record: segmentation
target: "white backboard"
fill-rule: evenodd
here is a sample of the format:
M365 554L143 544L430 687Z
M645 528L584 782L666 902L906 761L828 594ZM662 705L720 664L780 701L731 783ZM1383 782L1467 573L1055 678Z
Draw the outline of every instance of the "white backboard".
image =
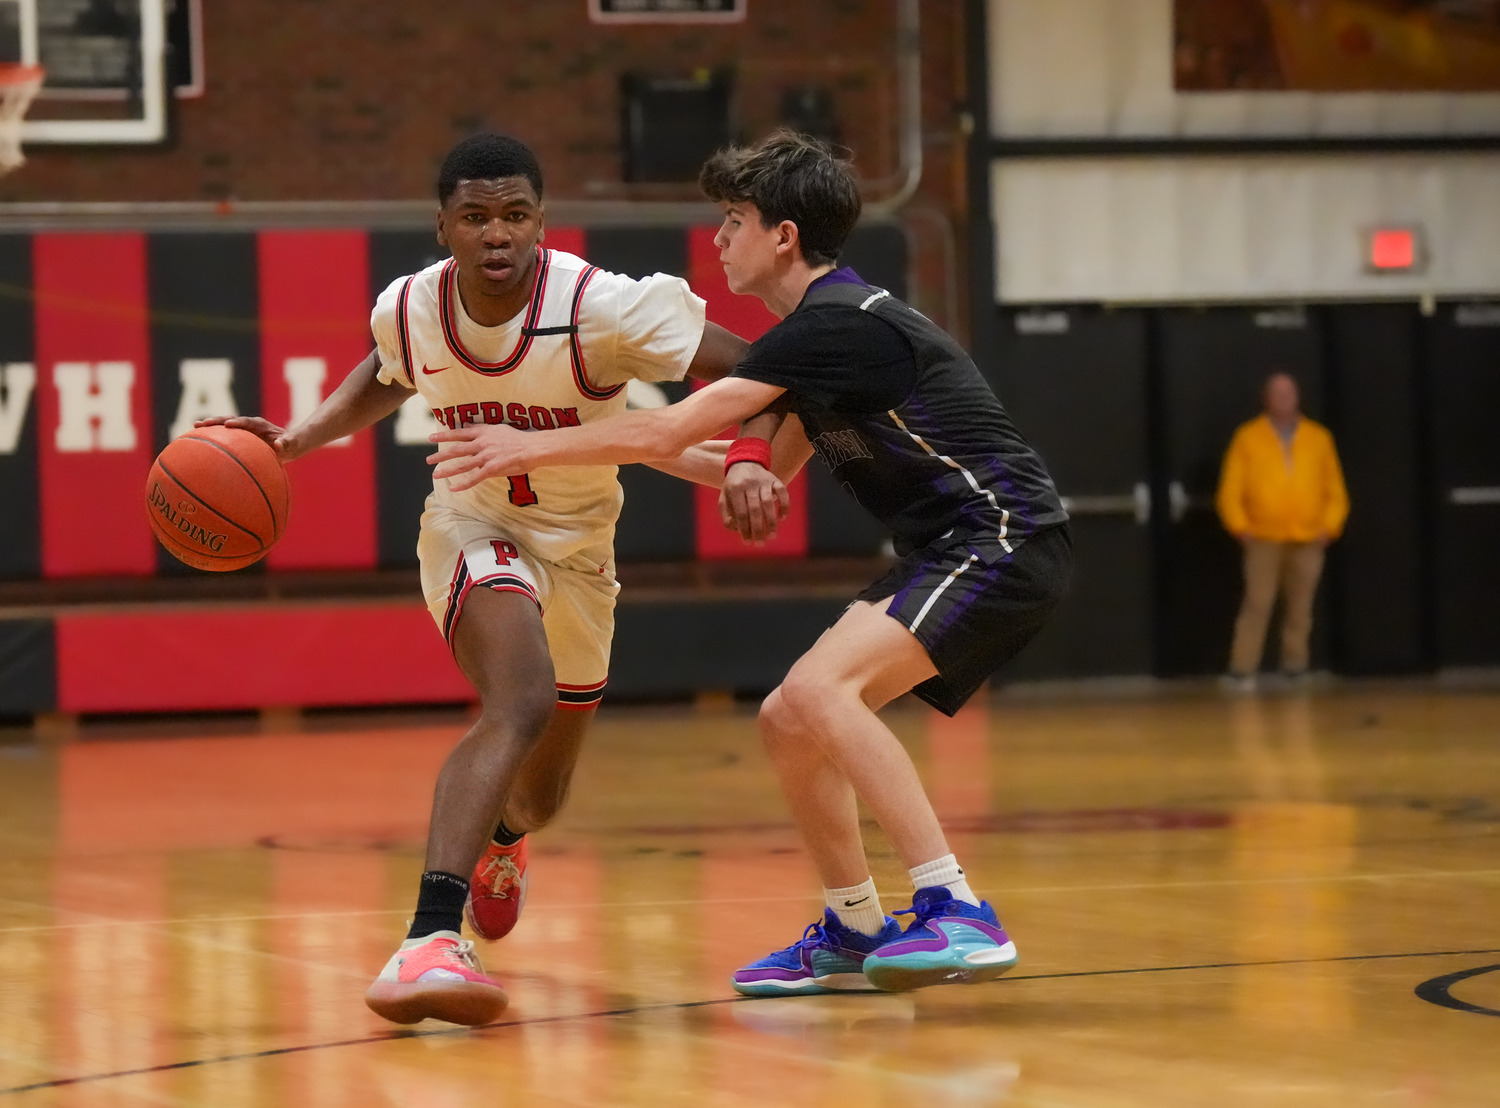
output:
M164 141L167 129L166 18L167 0L0 0L12 9L14 20L0 10L0 29L14 21L16 33L10 37L22 62L47 66L49 71L39 100L21 129L24 144L150 144ZM45 100L108 101L127 108L70 111L70 118L46 118Z

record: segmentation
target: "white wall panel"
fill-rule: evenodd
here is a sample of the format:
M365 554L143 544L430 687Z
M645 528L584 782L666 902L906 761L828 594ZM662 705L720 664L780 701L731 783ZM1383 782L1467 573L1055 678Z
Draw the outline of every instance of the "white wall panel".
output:
M1245 136L1252 137L1500 134L1500 93L1367 93L1237 92L1177 93L1172 84L1172 0L988 0L991 118L994 135L1008 138L1081 137Z
M1004 302L1185 301L1500 294L1500 155L1496 154L1020 159L999 161L992 170L998 298ZM1424 272L1400 276L1367 273L1364 268L1365 235L1373 226L1414 225L1421 229L1430 260Z

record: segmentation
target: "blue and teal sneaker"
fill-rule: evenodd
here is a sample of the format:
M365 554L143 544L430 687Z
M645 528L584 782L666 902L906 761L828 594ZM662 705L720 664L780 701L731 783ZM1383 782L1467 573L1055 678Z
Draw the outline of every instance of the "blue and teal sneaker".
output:
M824 922L811 924L799 941L734 972L730 981L736 991L749 997L811 995L842 991L871 991L875 988L862 973L862 964L870 952L901 936L900 924L886 916L885 927L878 935L869 936L843 925L831 909L825 909Z
M879 990L895 992L948 983L976 983L995 979L1013 968L1019 961L1015 946L1001 926L991 906L986 901L977 907L953 898L946 886L917 889L912 908L895 914L916 916L903 933L866 957L863 964L866 979Z

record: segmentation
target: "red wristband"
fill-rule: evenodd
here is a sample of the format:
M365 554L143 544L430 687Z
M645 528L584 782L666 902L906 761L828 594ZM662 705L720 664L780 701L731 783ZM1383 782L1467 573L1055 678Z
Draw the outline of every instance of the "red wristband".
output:
M725 470L740 462L753 462L768 470L771 468L772 451L770 443L763 439L751 436L737 439L729 448L726 455Z

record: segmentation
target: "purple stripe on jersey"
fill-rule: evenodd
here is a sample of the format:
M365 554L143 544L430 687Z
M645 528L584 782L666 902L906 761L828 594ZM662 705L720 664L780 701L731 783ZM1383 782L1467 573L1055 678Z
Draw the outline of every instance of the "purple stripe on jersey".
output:
M844 267L835 270L818 278L808 286L807 292L824 285L847 284L871 287L852 268Z
M981 487L1004 493L1014 506L1009 508L1011 533L1019 531L1023 536L1031 532L1034 525L1034 515L1025 509L1035 506L1023 492L1019 492L1009 475L1001 456L991 454L982 456L983 472L978 464L967 467ZM902 406L906 414L903 420L910 431L931 445L931 437L940 432L918 394L915 390ZM960 509L960 516L991 511L987 498L967 499ZM962 482L961 475L955 470L936 476L928 484L937 491L944 492L955 477Z
M1021 525L1020 529L1024 535L1032 531L1035 517L1026 510L1034 506L1031 500L1017 491L1013 482L1006 474L1003 465L998 457L991 456L990 460L995 475L993 479L998 486L1017 506L1011 513L1011 519Z

